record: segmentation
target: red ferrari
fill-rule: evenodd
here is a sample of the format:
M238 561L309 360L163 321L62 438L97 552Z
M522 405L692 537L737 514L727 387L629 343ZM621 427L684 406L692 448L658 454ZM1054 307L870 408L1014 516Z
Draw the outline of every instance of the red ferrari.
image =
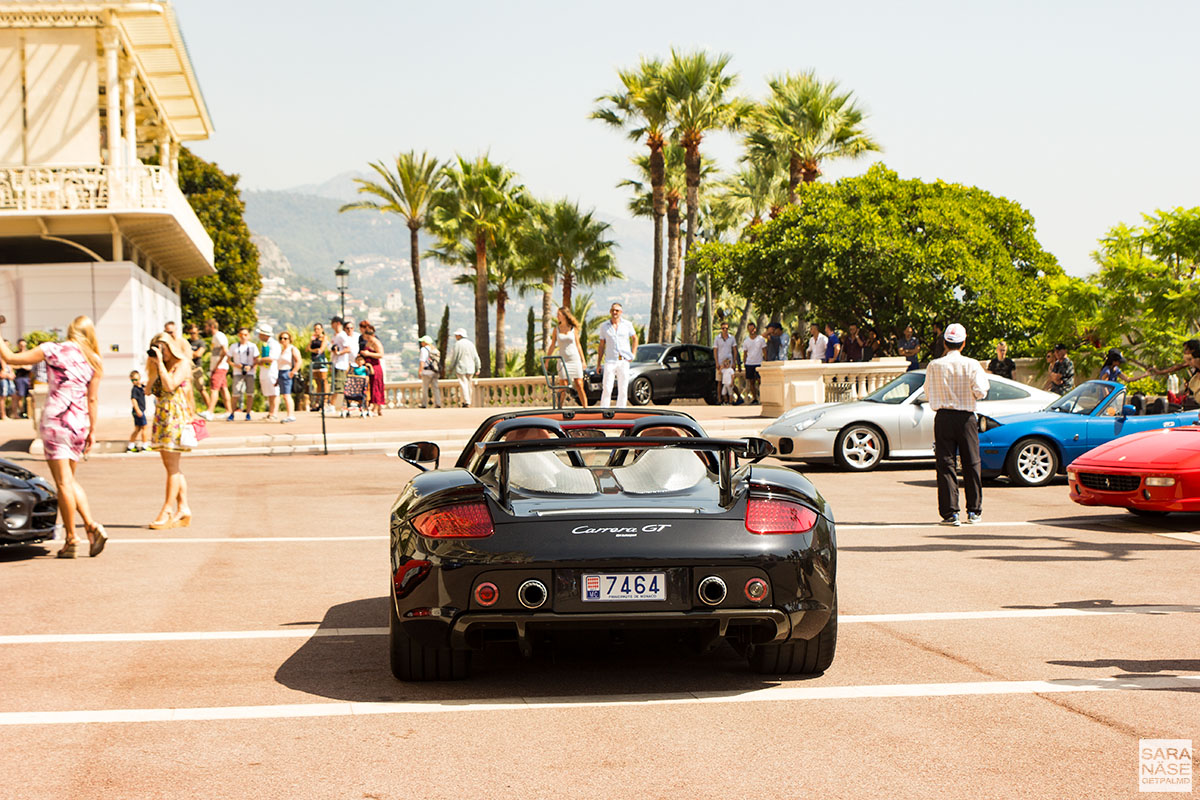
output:
M1172 511L1200 511L1200 423L1173 428L1159 429L1115 439L1089 451L1075 460L1068 469L1071 499L1079 504L1124 507L1136 514L1159 515Z

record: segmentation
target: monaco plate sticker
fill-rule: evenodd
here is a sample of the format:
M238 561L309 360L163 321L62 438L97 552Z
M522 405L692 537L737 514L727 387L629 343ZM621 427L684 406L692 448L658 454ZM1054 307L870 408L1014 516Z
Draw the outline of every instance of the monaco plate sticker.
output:
M606 573L604 574L583 574L582 600L587 601L630 601L665 600L665 573Z

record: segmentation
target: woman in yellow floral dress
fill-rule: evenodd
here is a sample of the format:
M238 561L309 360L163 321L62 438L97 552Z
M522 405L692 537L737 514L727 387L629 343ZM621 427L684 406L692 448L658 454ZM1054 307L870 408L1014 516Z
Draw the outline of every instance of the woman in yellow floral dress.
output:
M194 399L191 386L192 364L186 343L178 338L161 332L152 339L150 350L156 355L147 362L148 383L156 399L156 405L151 436L151 448L159 451L166 473L166 489L164 503L156 519L148 525L152 529L186 527L190 524L192 513L188 504L186 480L181 469L181 455L192 448L184 443L185 430L195 418Z

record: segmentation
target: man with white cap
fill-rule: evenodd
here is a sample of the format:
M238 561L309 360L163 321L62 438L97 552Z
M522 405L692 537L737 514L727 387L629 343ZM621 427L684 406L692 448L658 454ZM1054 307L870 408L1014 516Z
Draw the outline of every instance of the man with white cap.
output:
M439 385L440 355L431 336L425 335L417 339L420 345L419 360L419 373L422 383L422 391L420 401L420 408L426 408L431 395L435 407L441 408L441 397Z
M446 364L446 371L448 375L452 374L457 378L460 388L464 407L470 407L472 402L473 380L480 370L482 363L475 347L467 337L467 330L458 327L453 334L456 341L452 348Z
M985 373L978 361L964 357L962 350L967 337L965 327L955 322L947 327L943 335L946 354L927 365L924 388L929 407L936 412L934 423L934 452L936 463L939 511L942 525L955 526L960 525L956 457L961 460L967 507L966 523L971 525L980 521L982 509L982 482L978 435L978 421L975 413L977 403L987 395L990 387Z
M256 361L257 366L259 389L268 403L268 414L265 419L269 421L277 421L276 412L279 400L278 373L278 362L281 352L280 344L273 338L273 327L268 324L263 324L258 327L257 332L260 343L260 354Z

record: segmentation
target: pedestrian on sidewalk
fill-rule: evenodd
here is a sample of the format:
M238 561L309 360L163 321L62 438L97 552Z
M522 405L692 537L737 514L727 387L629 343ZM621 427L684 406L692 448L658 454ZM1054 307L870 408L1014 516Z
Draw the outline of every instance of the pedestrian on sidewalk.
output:
M551 357L556 351L563 360L564 376L573 387L580 405L585 408L589 405L584 384L584 361L579 336L579 325L577 320L568 308L560 307L557 312L557 325L555 329L555 335L551 340L546 355Z
M1006 342L1002 340L996 343L995 348L995 355L989 362L987 368L987 372L1012 380L1015 369L1015 363L1012 359L1008 357L1008 347Z
M638 337L632 323L623 317L623 305L615 301L610 307L609 319L602 323L598 332L597 370L602 372L602 391L599 405L603 408L612 407L612 387L616 384L618 408L628 408L628 396L629 368L638 348Z
M95 557L104 549L107 539L105 529L92 516L86 494L74 475L79 461L94 445L98 411L99 385L103 375L103 367L93 323L89 317L80 315L68 327L66 341L61 343L45 342L29 351L15 352L0 338L0 358L16 366L30 366L44 361L47 368L48 392L39 427L46 460L56 485L59 514L65 531L64 547L56 554L61 558L75 558L77 554L75 519L77 514L83 523L90 544L89 555Z
M333 378L331 390L334 394L334 409L340 411L344 401L341 395L343 391L346 377L351 365L352 357L357 351L352 349L352 343L356 340L345 327L343 320L339 317L333 317L330 322L333 332L331 349L333 356L332 360Z
M268 405L268 411L264 421L277 421L276 413L279 402L279 387L278 382L281 347L273 338L273 327L268 324L261 324L257 331L259 342L259 354L256 361L259 388Z
M425 335L419 338L420 349L419 354L419 373L422 383L421 395L419 404L421 408L426 408L431 400L436 408L442 408L439 380L441 361L441 356L431 336Z
M987 395L989 387L985 372L978 361L964 357L962 351L966 338L966 330L961 324L955 323L948 326L944 331L945 355L927 364L924 387L929 406L934 412L934 442L939 510L942 525L960 526L956 459L961 460L967 507L966 523L971 525L980 521L982 510L982 480L978 438L979 424L975 413L978 401Z
M328 395L329 357L330 342L321 323L315 323L313 327L313 334L308 347L311 359L310 366L314 390L318 404L325 403ZM320 410L320 405L315 405L310 401L310 411Z
M386 404L386 391L382 359L385 355L383 346L380 339L376 335L376 329L374 325L365 320L360 323L362 343L358 355L363 356L372 372L370 383L370 399L371 407L370 414L381 417L383 408Z
M729 331L729 320L722 319L719 326L719 334L713 339L714 358L716 369L714 375L714 379L723 390L724 384L724 365L727 360L730 364L730 368L736 372L739 367L739 352L735 338Z
M161 332L152 339L149 353L153 354L147 363L147 380L156 399L156 405L151 436L151 447L159 452L166 473L165 496L163 506L148 527L153 530L189 526L192 517L187 494L187 483L181 468L181 455L191 449L194 433L189 436L194 417L194 396L191 390L191 361L187 342Z
M902 337L898 343L898 349L899 355L908 359L909 365L907 369L909 371L915 370L919 368L919 363L920 341L911 325L905 327Z
M293 392L294 382L301 369L302 361L299 349L293 344L290 332L282 330L278 336L280 351L278 362L278 376L277 383L284 408L284 418L280 421L284 424L297 421L294 415L295 407Z
M193 367L192 380L194 390L199 392L202 399L207 407L209 398L208 381L203 369L202 362L203 356L207 349L204 341L200 336L198 327L194 324L188 324L185 329L186 339L190 349Z
M235 411L228 386L229 356L229 344L228 337L221 330L215 318L209 318L205 323L205 332L210 338L210 366L209 389L207 393L207 409L200 415L207 420L213 419L218 396L223 400L226 411L231 414Z
M6 420L9 414L8 409L15 394L15 372L13 366L6 361L0 360L0 420ZM4 340L5 348L9 347L7 340Z
M141 380L140 372L135 370L130 373L131 387L130 401L134 427L128 442L126 452L134 453L149 449L147 438L147 420L145 414L146 408L145 387Z
M246 421L250 421L252 405L255 393L255 382L254 367L258 357L258 349L250 339L250 330L246 327L240 327L237 332L238 340L230 349L230 361L233 372L233 395L240 398ZM230 410L227 421L234 421L236 412L237 403Z
M757 405L760 401L760 383L759 368L762 363L767 341L758 334L757 325L753 322L749 322L747 326L747 338L743 340L741 347L745 372L747 391L752 397L751 402Z
M472 403L473 382L482 365L480 357L474 345L467 337L467 331L463 328L459 328L454 331L455 342L446 364L446 371L448 375L454 375L458 381L462 398L462 407L470 407Z
M18 363L14 363L14 385L18 407L17 416L21 418L26 418L28 414L28 400L32 384L32 370L28 367L22 366ZM24 339L18 339L16 353L23 353L28 351L28 342Z
M828 349L828 339L826 335L822 333L817 323L811 323L809 327L810 329L810 336L808 341L807 354L808 360L819 362L823 360Z
M1069 358L1067 346L1061 342L1055 345L1053 352L1054 363L1053 361L1048 379L1048 387L1050 391L1060 395L1064 395L1074 388L1075 372L1073 361Z

